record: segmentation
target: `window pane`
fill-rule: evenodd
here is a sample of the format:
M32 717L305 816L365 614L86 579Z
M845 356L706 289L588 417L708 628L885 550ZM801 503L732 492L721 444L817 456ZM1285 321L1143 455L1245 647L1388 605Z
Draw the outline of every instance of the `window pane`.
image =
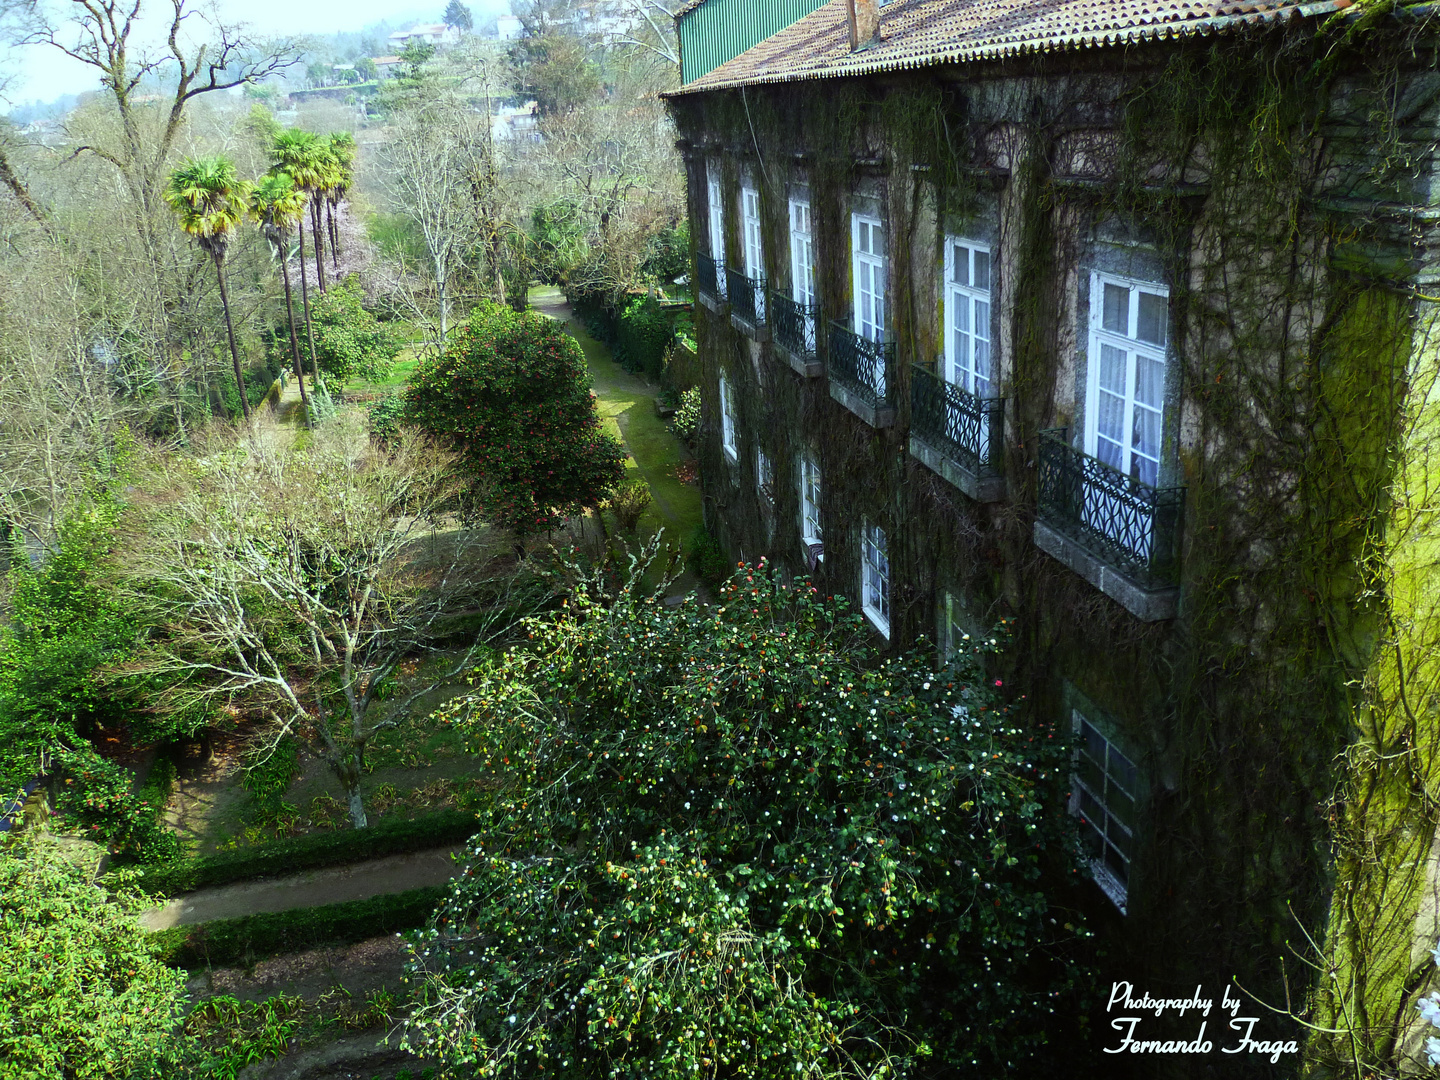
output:
M969 284L969 250L962 245L956 244L952 246L952 282L963 286Z
M1158 359L1137 353L1136 362L1136 376L1135 397L1136 401L1157 410L1162 408L1164 373L1164 363Z
M1106 796L1106 805L1117 820L1128 828L1133 828L1134 822L1134 801L1130 796L1123 793L1116 786L1111 786Z
M1106 866L1117 879L1123 884L1128 883L1128 862L1112 849L1106 848L1104 861Z
M1103 312L1102 325L1105 330L1128 335L1129 297L1129 289L1106 282L1103 287Z
M1087 792L1082 789L1080 793L1079 808L1085 818L1099 827L1103 824L1105 817L1103 809L1098 802Z
M1109 754L1108 770L1110 777L1122 787L1126 792L1134 794L1136 790L1136 768L1131 761L1112 747Z
M975 350L973 367L977 384L974 391L978 395L983 397L988 393L991 369L989 349L989 342L977 337L975 341ZM984 389L980 386L981 381L985 384Z
M958 292L953 292L951 296L951 303L954 313L954 326L956 330L966 333L970 332L970 299L963 294Z
M1102 344L1101 349L1099 383L1101 390L1122 397L1126 391L1126 370L1127 352L1109 345Z
M1107 742L1094 726L1087 721L1081 720L1081 734L1084 752L1088 753L1092 759L1098 763L1105 763L1107 756Z
M1137 404L1134 408L1134 422L1132 432L1132 449L1146 457L1158 460L1160 435L1160 414Z
M1083 752L1078 761L1077 777L1093 792L1099 793L1104 791L1104 778L1100 767Z
M1097 433L1102 440L1108 440L1118 445L1123 445L1123 426L1124 420L1123 409L1124 403L1121 397L1102 391L1098 396Z
M1162 346L1166 343L1168 314L1168 302L1166 298L1151 293L1141 292L1139 298L1138 327L1136 336L1143 341Z
M988 291L990 287L990 256L988 252L976 250L974 254L974 279L973 283L975 288Z
M977 338L989 340L990 305L986 302L977 299L973 301L974 319L973 317L974 332Z
M1130 475L1144 485L1154 487L1158 486L1158 462L1137 453L1132 457ZM1144 529L1145 536L1143 550L1140 554L1148 555L1149 546L1150 526L1146 525Z

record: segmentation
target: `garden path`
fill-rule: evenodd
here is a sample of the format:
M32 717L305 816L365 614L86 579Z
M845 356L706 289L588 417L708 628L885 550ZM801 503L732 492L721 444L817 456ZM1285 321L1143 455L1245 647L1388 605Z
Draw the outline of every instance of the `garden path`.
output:
M641 525L647 533L663 525L668 541L677 545L685 542L701 520L701 493L698 487L680 481L676 471L688 457L682 445L654 410L656 388L620 367L604 344L592 338L557 287L533 288L529 298L533 310L562 322L583 350L603 420L622 440L630 456L628 471L645 479L654 500Z
M138 920L145 929L154 931L219 919L338 903L446 883L456 871L450 855L463 849L463 844L395 855L349 865L314 869L286 876L242 882L198 890L141 913Z

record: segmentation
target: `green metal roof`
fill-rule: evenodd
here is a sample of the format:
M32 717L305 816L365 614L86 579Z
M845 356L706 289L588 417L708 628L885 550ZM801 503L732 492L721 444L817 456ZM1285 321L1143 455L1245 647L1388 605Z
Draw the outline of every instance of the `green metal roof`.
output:
M699 78L782 30L820 7L826 0L701 0L680 13L677 25L681 54L682 84Z

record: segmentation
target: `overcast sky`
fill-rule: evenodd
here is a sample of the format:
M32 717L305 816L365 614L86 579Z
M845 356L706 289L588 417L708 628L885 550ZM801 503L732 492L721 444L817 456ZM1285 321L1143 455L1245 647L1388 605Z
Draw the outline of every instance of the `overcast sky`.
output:
M449 0L247 0L218 0L218 8L223 21L246 22L260 35L354 33L366 26L384 20L400 24L419 18L439 20ZM91 68L70 59L50 46L30 46L6 49L0 45L0 75L12 76L4 96L13 104L48 101L67 93L81 93L98 87ZM163 34L170 5L163 0L144 0L141 17L151 34ZM510 9L509 0L466 0L477 22ZM62 12L69 5L60 0L52 0L51 9ZM0 100L0 115L7 109Z

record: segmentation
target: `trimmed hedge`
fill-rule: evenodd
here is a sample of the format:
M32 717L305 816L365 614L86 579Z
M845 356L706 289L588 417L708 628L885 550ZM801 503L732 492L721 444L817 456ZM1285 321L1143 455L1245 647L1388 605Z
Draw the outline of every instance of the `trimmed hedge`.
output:
M422 926L449 890L446 884L328 905L223 919L156 932L151 938L165 964L186 969L249 963L263 957L301 951L323 945L346 944Z
M205 887L364 860L467 840L476 830L476 818L473 812L453 810L431 814L412 820L384 820L365 829L350 829L270 842L250 848L203 856L150 868L136 884L145 891L170 897Z

